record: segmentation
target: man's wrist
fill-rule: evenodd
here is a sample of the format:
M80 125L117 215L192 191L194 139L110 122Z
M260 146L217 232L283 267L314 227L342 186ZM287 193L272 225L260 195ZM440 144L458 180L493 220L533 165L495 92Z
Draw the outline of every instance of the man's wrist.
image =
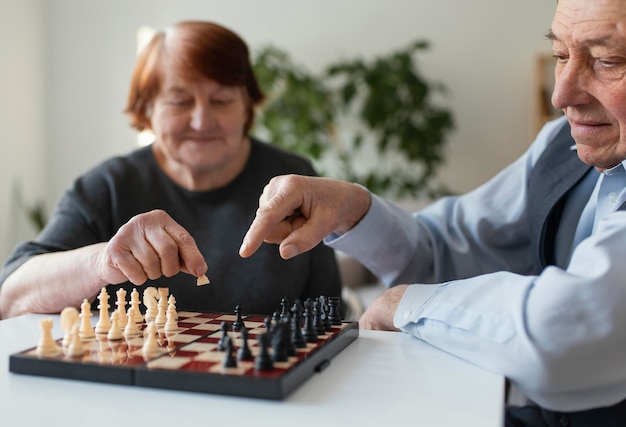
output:
M337 229L336 229L334 234L341 235L347 232L356 226L366 215L371 205L371 194L366 188L359 184L349 183L350 187L345 205L348 209L345 216L345 220L341 222Z

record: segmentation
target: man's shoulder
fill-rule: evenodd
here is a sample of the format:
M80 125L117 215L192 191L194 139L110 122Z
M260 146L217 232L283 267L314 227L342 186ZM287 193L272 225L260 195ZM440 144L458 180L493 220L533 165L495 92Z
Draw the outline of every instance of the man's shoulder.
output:
M531 161L534 165L541 155L545 152L548 147L557 148L555 144L561 148L565 145L567 149L576 144L571 136L570 127L566 117L564 116L546 123L538 133L530 148Z

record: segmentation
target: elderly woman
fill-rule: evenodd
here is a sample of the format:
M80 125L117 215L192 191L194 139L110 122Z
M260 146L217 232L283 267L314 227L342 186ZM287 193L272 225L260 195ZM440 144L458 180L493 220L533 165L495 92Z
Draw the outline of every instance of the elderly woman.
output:
M254 120L254 108L264 99L250 64L248 48L240 37L219 25L206 22L182 22L164 32L157 33L139 57L133 73L126 112L137 130L152 130L156 138L150 146L138 149L128 155L108 160L77 179L63 197L45 228L35 240L19 245L5 265L0 275L0 316L5 318L28 312L43 313L58 312L69 306L78 307L85 297L92 301L103 286L111 296L120 286L130 291L136 285L167 286L176 297L178 310L232 311L239 303L247 313L270 314L276 309L282 297L289 299L340 295L340 280L333 251L322 245L304 256L291 260L282 260L275 245L266 245L251 259L243 259L237 255L243 236L254 217L259 197L271 177L283 174L315 175L315 171L307 160L254 139L249 133ZM211 285L198 287L195 278L206 273L211 280Z

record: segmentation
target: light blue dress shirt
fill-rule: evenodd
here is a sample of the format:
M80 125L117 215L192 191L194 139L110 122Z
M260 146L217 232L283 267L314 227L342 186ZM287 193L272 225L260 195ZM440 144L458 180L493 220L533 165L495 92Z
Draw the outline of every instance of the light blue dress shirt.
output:
M406 333L481 367L508 377L531 399L549 410L574 411L615 404L626 398L626 212L616 211L626 198L626 173L621 165L600 175L587 209L592 215L586 224L593 233L576 244L567 270L550 266L539 275L529 275L532 265L530 252L526 186L532 169L549 141L558 131L565 118L546 124L526 153L484 185L463 196L443 198L418 213L411 214L373 195L369 212L357 226L342 236L327 236L326 243L357 258L388 285L411 283L395 314L394 324Z

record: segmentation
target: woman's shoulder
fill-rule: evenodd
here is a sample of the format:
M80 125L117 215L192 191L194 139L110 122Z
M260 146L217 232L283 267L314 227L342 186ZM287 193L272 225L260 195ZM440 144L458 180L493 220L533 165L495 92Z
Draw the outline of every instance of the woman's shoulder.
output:
M123 155L119 155L108 158L90 169L76 179L76 183L81 183L86 186L97 185L107 182L111 184L115 182L133 182L137 183L144 180L150 180L152 175L156 172L156 162L149 146L139 148Z
M265 142L253 137L250 138L252 147L251 156L251 162L261 165L265 168L273 169L279 174L294 173L310 175L315 173L311 160L306 157L273 144Z

